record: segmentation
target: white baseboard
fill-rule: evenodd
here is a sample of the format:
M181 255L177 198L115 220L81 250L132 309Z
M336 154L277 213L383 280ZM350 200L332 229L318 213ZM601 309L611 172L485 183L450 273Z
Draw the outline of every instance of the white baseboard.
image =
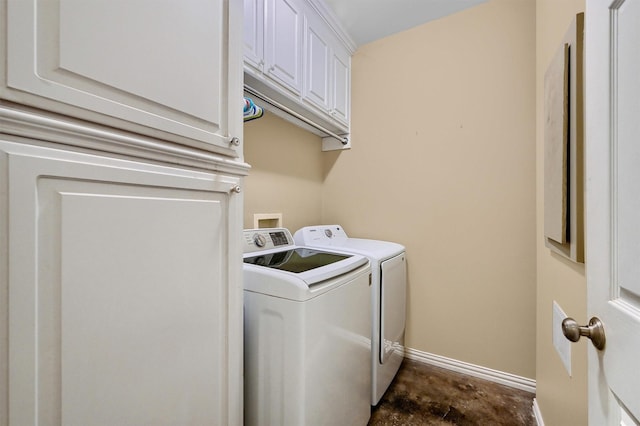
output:
M535 418L537 426L544 426L544 422L543 420L541 411L537 402L537 398L534 398L533 403L533 411Z
M437 355L405 347L405 357L417 361L476 377L532 393L536 392L536 384L535 380L496 370Z

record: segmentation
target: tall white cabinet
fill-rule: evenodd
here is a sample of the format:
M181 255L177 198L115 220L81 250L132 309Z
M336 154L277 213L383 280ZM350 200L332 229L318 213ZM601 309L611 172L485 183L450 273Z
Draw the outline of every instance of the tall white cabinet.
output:
M242 0L184 0L177 2L134 0L123 2L64 0L0 0L3 19L0 30L7 43L0 46L0 226L0 425L89 425L142 424L165 425L242 424L242 280L241 247L243 178L249 170L242 157Z

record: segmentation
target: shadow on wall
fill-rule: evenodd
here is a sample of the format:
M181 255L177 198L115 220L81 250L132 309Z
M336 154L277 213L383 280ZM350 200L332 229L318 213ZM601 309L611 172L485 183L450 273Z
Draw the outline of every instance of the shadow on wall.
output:
M325 181L333 168L336 164L341 156L345 156L349 155L350 150L346 150L342 151L330 151L322 153L323 159L322 157L323 169L323 181Z
M244 140L245 160L251 165L253 170L281 175L286 175L305 179L321 169L321 138L282 119L267 111L261 119L244 123Z

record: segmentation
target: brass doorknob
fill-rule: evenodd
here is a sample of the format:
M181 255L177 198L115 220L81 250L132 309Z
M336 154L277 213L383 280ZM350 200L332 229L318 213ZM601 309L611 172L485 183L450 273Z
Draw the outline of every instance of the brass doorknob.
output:
M562 322L562 330L565 337L572 342L577 342L582 335L590 339L593 344L599 351L604 349L606 340L605 336L604 327L600 319L596 317L592 317L587 326L579 326L577 322L573 318L567 317Z

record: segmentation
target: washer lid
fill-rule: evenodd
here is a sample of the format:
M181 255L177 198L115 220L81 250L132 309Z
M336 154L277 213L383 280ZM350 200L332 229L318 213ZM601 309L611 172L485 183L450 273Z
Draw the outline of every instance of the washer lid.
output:
M325 266L347 259L352 256L345 254L331 253L314 249L304 248L293 248L289 250L261 254L244 258L244 263L252 264L286 271L294 273L301 273Z
M243 275L244 290L282 298L299 301L307 300L318 296L353 279L354 272L370 274L369 260L365 257L357 254L327 252L308 248L293 247L287 250L269 251L258 254L246 254L244 258Z

